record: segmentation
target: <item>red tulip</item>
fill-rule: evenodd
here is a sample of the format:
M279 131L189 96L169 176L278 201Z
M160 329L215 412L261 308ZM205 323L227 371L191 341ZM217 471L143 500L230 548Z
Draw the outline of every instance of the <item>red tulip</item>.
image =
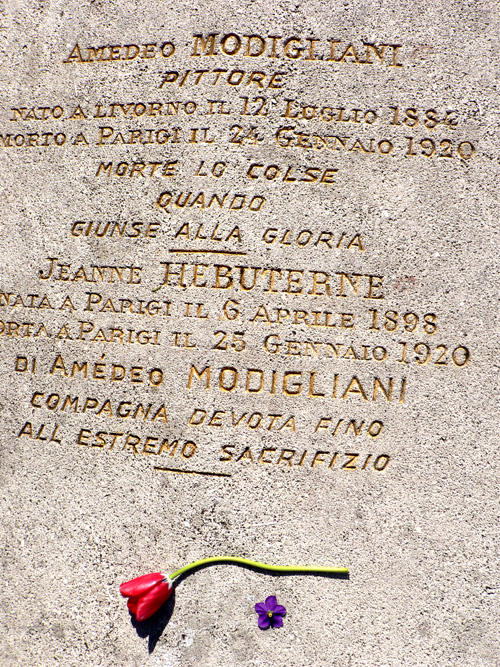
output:
M143 621L150 617L167 601L173 590L172 583L169 577L158 572L141 576L120 585L120 591L123 596L128 598L127 605L130 612L136 616L137 621Z

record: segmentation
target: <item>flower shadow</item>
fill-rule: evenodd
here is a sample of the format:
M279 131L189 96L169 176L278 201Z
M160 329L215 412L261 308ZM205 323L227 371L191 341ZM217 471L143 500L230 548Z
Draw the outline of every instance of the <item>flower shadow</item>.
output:
M164 605L151 617L141 622L137 621L134 615L130 614L131 618L131 622L139 637L144 638L148 637L148 652L151 654L154 650L165 628L169 622L174 610L175 602L175 582L173 588L171 595Z
M216 563L209 563L201 564L178 576L173 583L173 590L168 600L153 616L139 623L131 613L131 621L138 635L142 638L148 637L148 650L150 654L153 652L165 628L169 622L174 610L175 602L176 588L184 579L201 570L214 565L226 564L223 560ZM307 572L273 572L251 565L228 561L227 564L234 565L261 574L275 578L288 577L292 576L319 577L332 579L349 580L349 573L341 573Z

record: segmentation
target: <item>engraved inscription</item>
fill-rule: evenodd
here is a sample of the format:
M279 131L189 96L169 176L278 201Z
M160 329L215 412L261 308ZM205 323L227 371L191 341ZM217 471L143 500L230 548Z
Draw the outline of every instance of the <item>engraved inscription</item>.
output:
M188 43L168 34L163 40L74 41L62 58L66 71L104 72L110 62L120 71L140 70L150 83L149 94L94 92L84 97L13 101L5 111L0 147L10 155L29 148L40 157L92 155L84 178L104 196L118 192L129 198L144 197L145 214L103 214L87 211L64 223L63 237L72 246L44 252L30 276L31 289L16 289L7 277L0 293L0 339L10 352L15 377L30 377L29 413L20 419L16 437L111 455L148 455L152 461L200 459L207 475L229 476L258 466L319 474L347 471L376 475L393 471L391 442L399 415L420 392L419 378L431 373L436 387L467 371L475 359L474 343L453 329L430 300L409 298L423 283L412 276L393 277L378 249L384 238L359 210L336 216L336 195L373 165L394 164L396 170L414 164L441 169L458 162L466 171L482 150L462 103L420 97L357 98L327 86L314 94L307 81L321 73L358 72L368 82L375 71L406 77L406 46L383 38L318 38L276 30L263 34L235 31L194 31ZM244 445L223 439L240 433L251 440ZM258 439L263 432L275 438L264 446Z

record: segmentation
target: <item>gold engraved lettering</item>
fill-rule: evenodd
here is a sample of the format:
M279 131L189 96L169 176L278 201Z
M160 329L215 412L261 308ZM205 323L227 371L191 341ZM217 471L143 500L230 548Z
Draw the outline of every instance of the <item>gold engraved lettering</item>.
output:
M339 170L336 168L317 168L305 165L295 166L291 166L265 165L261 163L252 163L247 172L247 178L254 180L262 180L273 181L277 179L281 182L289 184L303 182L308 183L333 184L335 175Z
M176 84L180 88L186 86L196 86L200 85L214 86L218 84L228 85L234 88L240 86L244 88L255 85L257 89L279 89L283 87L285 72L268 72L257 70L233 70L216 68L218 69L203 69L180 71L168 71L164 73L159 89L168 84ZM220 100L209 101L209 113L228 114L222 105L226 102ZM216 104L215 110L212 104Z
M123 177L133 177L152 178L155 176L159 178L174 177L178 166L178 160L163 162L131 162L133 163L123 162L115 163L111 162L105 163L101 161L95 175L96 177L103 176L112 177L110 176Z
M194 442L190 441L180 441L176 439L170 441L165 438L160 443L160 437L151 435L141 436L128 432L97 431L94 436L93 430L82 428L78 435L76 441L77 445L96 447L102 450L112 451L116 447L117 450L128 451L136 455L140 454L158 456L167 456L174 457L176 454L184 459L190 459L195 455L198 448Z
M238 445L223 445L220 452L219 461L227 463L240 463L262 465L284 466L290 470L303 467L306 461L309 468L318 469L319 474L326 474L332 470L363 471L380 472L386 469L390 460L390 456L385 454L376 456L370 453L364 455L348 452L331 452L327 450L318 450L310 455L308 450L298 451L294 449L265 447L261 449L259 453L253 451L248 445L238 452ZM362 456L363 465L358 465L358 459ZM342 464L335 468L337 461ZM293 463L296 456L297 462ZM375 461L371 461L375 456Z
M249 34L241 35L234 33L223 34L215 32L206 34L199 33L193 34L191 56L202 57L222 55L230 57L236 56L250 58L261 57L298 60L302 59L315 61L320 60L334 62L342 64L384 65L390 67L401 67L399 60L399 52L403 45L387 43L368 43L362 40L355 46L353 42L347 44L335 39L323 40L313 37L303 38L297 35L285 36Z
M194 207L201 210L208 209L212 207L227 208L231 211L236 211L247 210L253 212L259 212L267 200L261 195L254 195L236 194L227 192L223 194L211 194L203 192L196 193L190 192L178 192L174 190L161 192L156 201L158 207L169 213L178 209L184 209L188 210Z
M202 287L206 289L228 289L234 285L243 287L244 291L259 289L267 293L277 293L300 294L306 291L311 295L323 295L339 297L355 297L367 299L384 299L382 288L384 277L371 274L349 274L344 272L330 273L297 269L265 268L237 265L204 264L206 280L202 286L193 278L198 271L197 264L161 262L166 268L162 286L181 287ZM250 283L245 276L246 271L253 272L253 278ZM346 320L343 326L349 328L350 322ZM286 317L291 317L288 309Z
M39 270L39 278L42 280L50 280L77 282L81 281L93 283L104 282L112 284L118 282L129 284L141 284L141 277L142 267L133 266L99 265L81 266L76 269L70 264L57 263L57 258L50 258L46 258L50 265L45 271Z
M155 405L151 403L146 406L144 404L131 401L115 401L111 399L100 399L93 397L83 397L53 393L46 396L46 392L34 392L30 404L35 408L59 412L86 413L90 411L99 416L104 415L110 418L126 419L130 418L136 420L141 419L145 421L160 421L167 424L167 412L164 404Z
M383 380L377 376L367 379L362 379L355 375L350 378L340 378L342 392L337 393L339 382L339 374L320 373L320 371L298 371L294 370L274 371L253 368L245 369L238 369L232 366L225 366L216 371L217 382L212 386L210 385L212 370L210 366L206 366L201 371L191 364L187 379L187 388L202 386L206 389L217 389L225 393L242 392L249 394L262 393L274 394L278 386L284 396L292 398L301 396L307 398L303 392L304 386L308 387L308 397L326 400L339 397L343 400L356 398L365 401L375 401L383 399L387 402L393 402L394 384L394 378ZM402 379L399 401L403 397L406 390L406 378ZM205 415L200 421L194 423L203 423ZM281 384L276 384L279 376Z
M157 57L161 57L168 58L173 55L175 51L175 45L171 42L164 42L163 44L151 43L138 45L134 44L93 47L80 47L78 43L73 47L68 57L62 62L66 64L92 62L101 62L119 60L130 62L139 57L141 59L149 59Z

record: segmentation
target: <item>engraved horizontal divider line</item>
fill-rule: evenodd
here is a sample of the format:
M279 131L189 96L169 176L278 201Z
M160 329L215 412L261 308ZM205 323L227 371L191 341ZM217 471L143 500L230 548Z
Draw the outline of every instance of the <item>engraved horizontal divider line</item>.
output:
M165 472L186 474L199 475L205 476L226 477L232 477L232 473L225 473L205 471L198 471L177 469L157 466L155 466L154 470Z
M206 249L170 249L169 252L172 253L192 254L203 253L211 254L230 255L241 255L246 256L248 252L244 251L222 251Z

